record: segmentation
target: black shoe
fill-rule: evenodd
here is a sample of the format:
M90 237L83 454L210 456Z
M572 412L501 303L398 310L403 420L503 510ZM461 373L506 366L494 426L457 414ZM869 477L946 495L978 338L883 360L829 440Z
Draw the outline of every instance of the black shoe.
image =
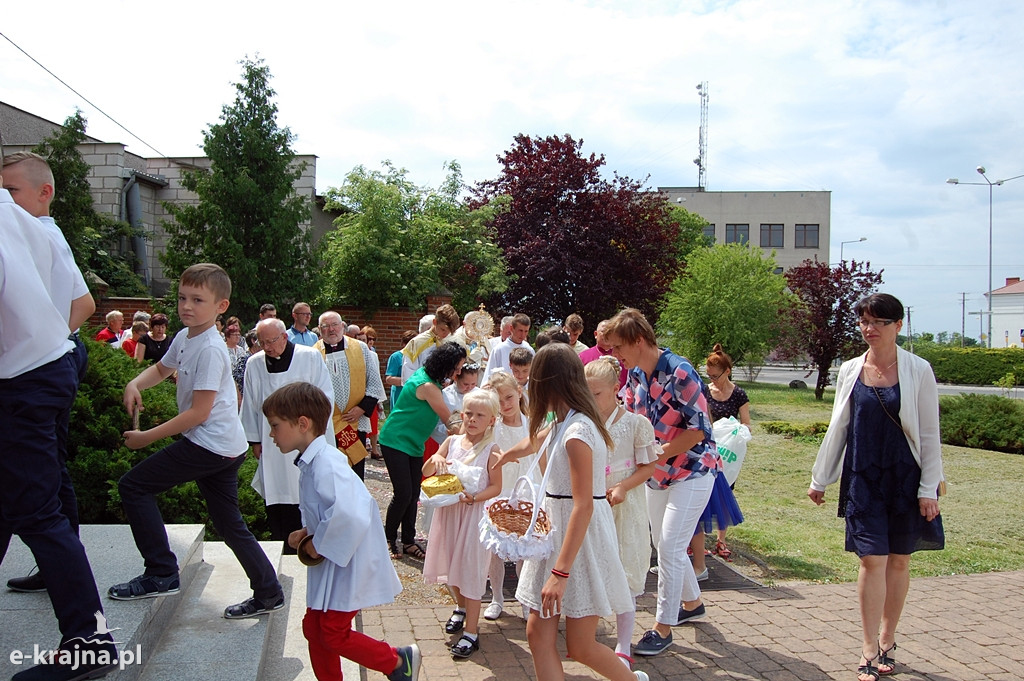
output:
M170 595L178 593L180 589L179 576L175 574L167 577L160 577L145 575L141 575L125 583L114 585L108 589L108 595L111 599L120 600L133 600Z
M9 590L22 593L29 593L46 592L46 587L44 579L38 569L24 577L8 579L7 586Z
M284 605L284 598L282 594L277 600L270 604L265 604L261 601L255 598L251 598L241 603L229 606L224 610L224 617L228 619L238 619L251 617L281 609Z
M457 642L450 647L450 652L453 657L460 658L469 658L475 651L479 649L479 638L473 639L464 633Z
M449 634L453 634L461 632L464 627L465 619L466 615L465 611L455 610L452 615L445 624L445 632Z
M31 667L14 675L11 681L83 681L101 678L118 668L118 654L116 648L111 644L99 647L88 646L83 649L76 644L73 648L62 651L54 651L46 663ZM62 656L62 652L67 654L66 660Z
M678 615L678 623L679 625L703 619L706 615L706 610L704 604L702 603L692 610L687 610L681 606Z

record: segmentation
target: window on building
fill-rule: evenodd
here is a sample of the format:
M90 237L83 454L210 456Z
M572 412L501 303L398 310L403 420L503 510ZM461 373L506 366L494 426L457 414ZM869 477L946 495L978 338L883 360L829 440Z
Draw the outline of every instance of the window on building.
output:
M715 224L710 224L703 227L703 235L709 239L713 245L716 241L715 228Z
M749 224L726 224L725 244L738 243L745 244L749 242Z
M795 224L795 241L794 246L797 248L819 248L819 224Z
M784 230L782 224L760 224L760 248L782 248L784 245Z
M780 266L774 268L773 273L777 275L785 273L784 272L784 268Z

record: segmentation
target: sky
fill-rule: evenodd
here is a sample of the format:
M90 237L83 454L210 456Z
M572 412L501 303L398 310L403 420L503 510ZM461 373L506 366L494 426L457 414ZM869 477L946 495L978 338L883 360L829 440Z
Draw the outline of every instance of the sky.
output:
M866 260L883 274L883 288L911 308L912 332L960 331L962 311L983 311L988 283L989 186L949 185L946 178L985 183L975 168L982 164L992 182L1024 173L1024 3L1014 0L977 2L840 0L628 1L515 0L508 2L265 2L87 3L52 0L40 6L20 2L4 8L0 32L83 95L79 97L0 37L0 100L59 123L79 107L89 121L88 134L146 156L201 156L202 133L233 98L242 58L260 56L271 69L281 125L291 128L296 153L317 155L317 190L339 185L356 165L376 168L389 159L418 184L435 187L445 178L444 162L457 159L469 184L497 176L497 156L511 147L514 135L569 135L584 142L583 151L605 155L608 170L658 186L696 186L700 103L695 85L706 80L709 94L707 190L826 190L832 192L831 261L838 261L842 240L845 259ZM1024 176L993 190L993 285L1024 275ZM966 315L966 335L978 337L982 315ZM99 108L146 143L104 117Z

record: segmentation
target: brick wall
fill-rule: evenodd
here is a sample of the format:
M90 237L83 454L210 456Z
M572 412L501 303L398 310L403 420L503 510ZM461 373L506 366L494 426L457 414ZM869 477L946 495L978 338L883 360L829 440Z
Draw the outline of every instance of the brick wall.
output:
M151 314L153 313L151 298L105 297L101 297L97 302L97 308L86 324L98 330L106 327L106 314L114 310L121 311L125 317L124 329L130 329L134 313L141 310Z

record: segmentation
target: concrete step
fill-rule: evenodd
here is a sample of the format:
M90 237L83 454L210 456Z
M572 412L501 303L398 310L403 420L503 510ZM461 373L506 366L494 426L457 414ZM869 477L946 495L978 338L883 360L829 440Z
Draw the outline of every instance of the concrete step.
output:
M283 610L275 612L270 624L270 632L259 677L260 681L316 681L309 661L307 642L302 631L302 620L305 614L307 568L301 564L295 556L288 555L281 558L279 576L286 595L286 605ZM342 659L343 676L346 680L367 679L367 670L346 659ZM361 629L361 620L358 614L353 624L354 628Z
M145 659L139 681L182 681L218 679L267 679L261 672L271 620L284 616L282 611L240 620L227 620L222 615L226 606L243 601L252 596L249 581L231 550L223 542L206 542L203 549L204 558L188 590L183 592L178 609ZM277 565L281 558L281 542L264 542L260 544L273 565Z
M111 600L105 596L108 586L126 581L143 572L144 568L128 526L84 525L80 533L100 592L108 625L121 649L136 653L141 650L144 663L187 592L202 562L204 526L200 525L172 525L166 527L171 547L179 561L181 592L177 595L131 602ZM60 639L48 594L22 594L6 590L7 579L26 575L35 565L29 549L16 537L0 567L0 646L0 678L7 678L31 665L31 654L35 646L45 649L55 649ZM134 661L108 677L120 681L136 681L143 667ZM19 666L12 663L10 653L16 650L28 653L29 659Z

